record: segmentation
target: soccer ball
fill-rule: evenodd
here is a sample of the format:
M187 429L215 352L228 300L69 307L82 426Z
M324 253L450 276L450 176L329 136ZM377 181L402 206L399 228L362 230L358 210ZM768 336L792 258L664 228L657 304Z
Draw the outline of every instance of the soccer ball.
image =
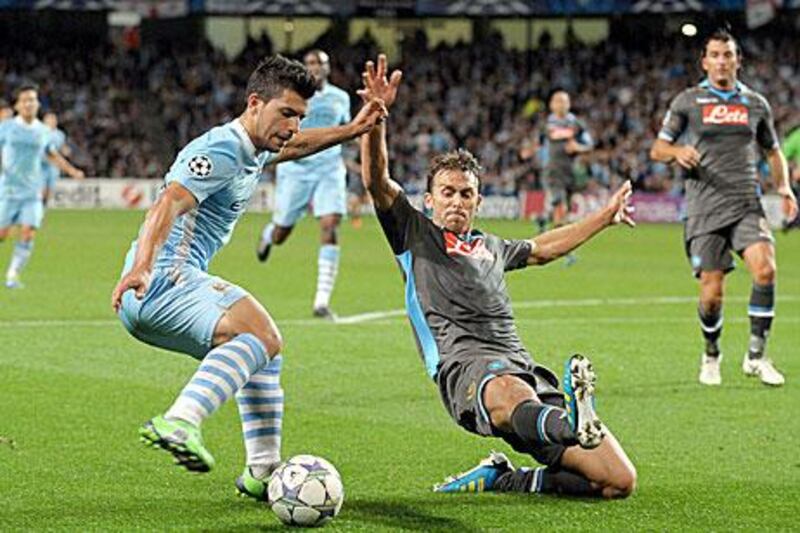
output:
M310 455L297 455L282 464L272 473L268 486L268 501L272 510L284 524L298 526L321 526L333 519L339 512L344 499L344 492L340 475L333 465L322 458Z

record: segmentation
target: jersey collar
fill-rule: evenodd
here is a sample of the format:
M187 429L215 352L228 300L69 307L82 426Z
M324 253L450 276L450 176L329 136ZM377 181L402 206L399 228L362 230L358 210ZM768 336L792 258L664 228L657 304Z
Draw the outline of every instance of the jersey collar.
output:
M725 91L715 88L706 77L699 85L700 87L705 89L722 99L727 101L740 94L745 86L741 82L737 80L733 90Z
M232 121L232 127L235 133L239 136L242 141L243 146L246 153L251 159L255 159L257 154L256 147L255 147L246 130L240 120L237 118Z

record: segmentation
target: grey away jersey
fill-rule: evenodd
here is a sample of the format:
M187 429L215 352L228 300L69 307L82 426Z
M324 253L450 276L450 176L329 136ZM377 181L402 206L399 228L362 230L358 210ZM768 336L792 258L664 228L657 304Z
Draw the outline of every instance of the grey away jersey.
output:
M532 243L522 240L506 240L474 230L469 235L459 236L438 226L411 205L402 192L389 210L377 212L380 223L405 277L405 298L407 311L428 375L435 379L440 367L449 361L482 355L499 355L526 362L531 360L517 334L504 276L505 271L526 267Z
M577 155L567 153L566 148L567 142L572 139L582 144L591 145L592 140L584 123L573 114L569 113L562 119L552 113L548 116L543 137L548 149L548 156L546 170L549 179L564 183L571 183L573 179L573 165Z
M675 97L664 119L659 138L671 142L677 141L695 147L700 155L700 165L687 174L686 185L687 213L687 238L709 232L735 222L749 211L762 212L759 200L760 191L756 168L759 157L758 148L769 150L779 147L769 104L763 96L740 83L731 92L715 89L707 80L696 86L685 90Z

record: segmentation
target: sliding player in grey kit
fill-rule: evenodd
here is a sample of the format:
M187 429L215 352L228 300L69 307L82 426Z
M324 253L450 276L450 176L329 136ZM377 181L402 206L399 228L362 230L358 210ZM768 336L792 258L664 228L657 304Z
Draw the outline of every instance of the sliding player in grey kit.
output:
M635 490L636 471L614 435L597 419L593 405L595 375L590 361L579 354L567 360L563 393L558 390L558 379L550 370L535 363L518 337L504 279L506 271L546 263L564 255L610 225L621 222L633 224L628 214L629 182L616 192L606 207L582 221L526 240L505 240L472 228L472 221L481 199L479 192L481 169L473 156L462 149L435 158L429 170L425 203L432 212L432 220L411 206L401 187L389 177L385 123L361 137L362 176L374 203L381 226L405 276L407 310L428 375L437 383L444 404L455 422L468 431L484 436L501 438L518 452L529 454L545 466L534 469L514 469L504 454L494 452L477 466L434 487L437 492L492 491L549 493L579 496L626 497ZM362 98L381 98L389 107L395 99L401 75L398 71L386 80L386 57L380 56L377 70L368 62Z

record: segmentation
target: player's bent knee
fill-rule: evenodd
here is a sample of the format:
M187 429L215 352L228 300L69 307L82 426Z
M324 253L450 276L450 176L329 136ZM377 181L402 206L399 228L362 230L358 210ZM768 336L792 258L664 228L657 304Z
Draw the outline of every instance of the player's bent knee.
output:
M271 357L273 357L281 352L284 347L284 342L281 333L277 330L266 331L262 330L260 331L252 331L251 333L256 336L265 348L267 354Z
M774 283L776 275L776 269L774 265L768 263L764 263L758 268L755 273L755 282L761 285L766 285Z
M603 490L603 495L608 498L626 498L633 494L636 488L637 482L637 472L633 466L620 466L612 472Z

